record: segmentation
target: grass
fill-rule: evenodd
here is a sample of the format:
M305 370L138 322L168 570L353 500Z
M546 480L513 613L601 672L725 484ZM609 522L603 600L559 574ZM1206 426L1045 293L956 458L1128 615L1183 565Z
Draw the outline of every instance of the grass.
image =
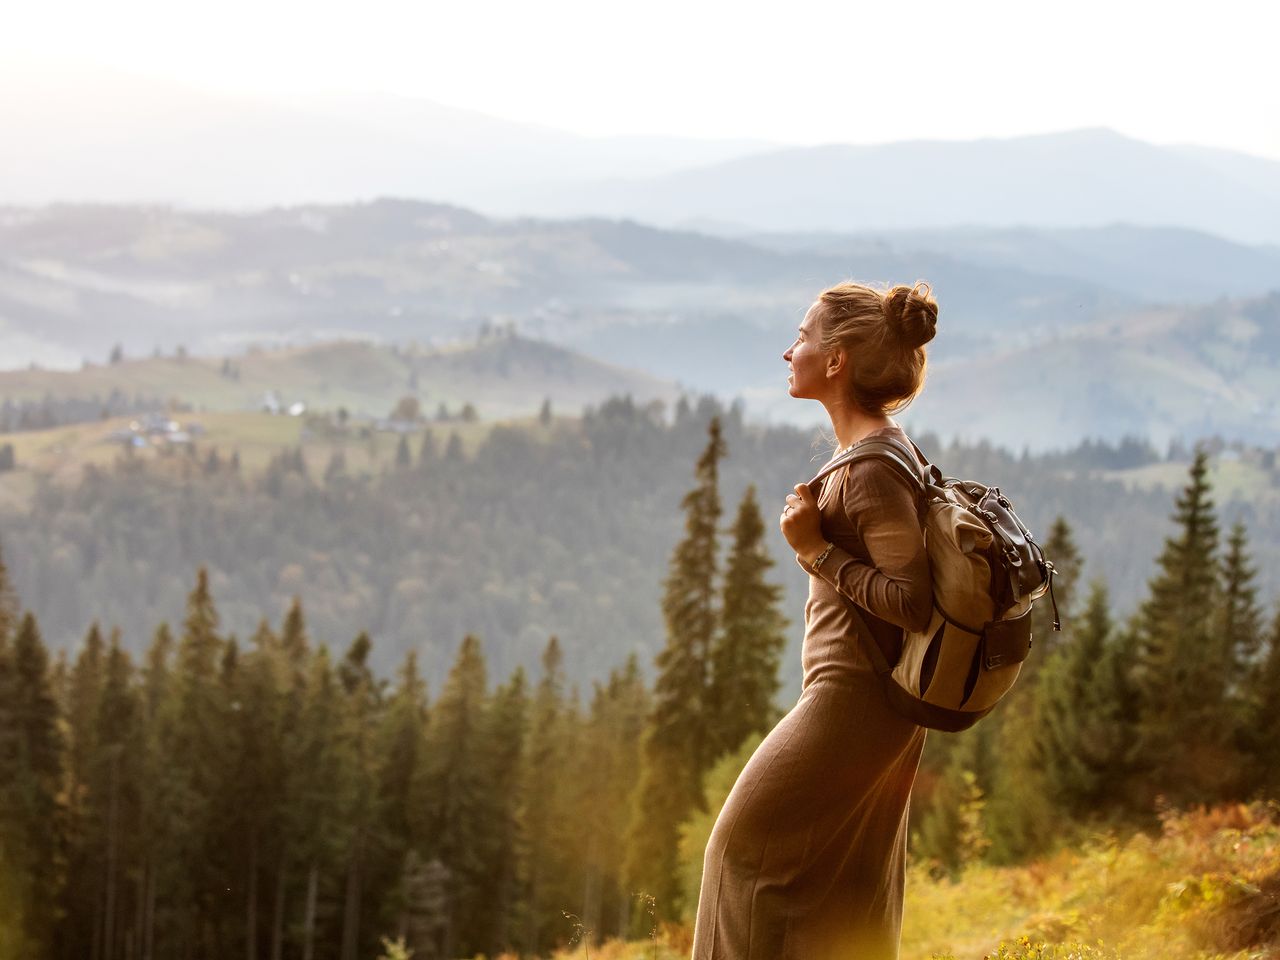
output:
M900 960L1274 960L1280 960L1280 804L1269 802L1166 814L1157 836L1096 834L1080 847L1015 867L970 866L956 881L931 879L924 864L909 867ZM610 941L590 948L595 960L671 960L689 957L690 933L687 927L664 926L653 941ZM553 955L559 960L585 956L581 944Z

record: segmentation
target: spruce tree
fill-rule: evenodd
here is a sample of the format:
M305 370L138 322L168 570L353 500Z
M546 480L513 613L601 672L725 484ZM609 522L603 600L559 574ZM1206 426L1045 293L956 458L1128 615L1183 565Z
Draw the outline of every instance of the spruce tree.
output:
M104 683L99 704L97 746L91 763L86 824L96 850L101 880L97 902L101 910L100 934L105 956L124 956L126 945L125 931L136 914L136 903L130 898L135 889L128 881L131 867L137 862L137 848L144 825L139 818L138 778L141 755L140 706L134 684L134 667L126 651L122 648L118 631L113 631L105 662Z
M371 838L368 875L371 892L371 902L378 904L380 912L374 918L383 930L402 929L407 905L404 879L408 874L406 859L413 850L425 849L428 837L421 823L420 811L415 807L414 787L425 779L427 712L427 692L417 667L416 654L410 649L397 672L397 680L381 713L376 738L378 759L375 774L375 815L377 827Z
M1133 732L1124 722L1122 713L1127 695L1119 662L1107 653L1116 647L1105 582L1093 581L1079 628L1073 632L1072 642L1055 652L1040 679L1033 730L1039 759L1055 807L1070 817L1081 821L1105 806L1123 775L1128 747Z
M245 927L249 960L269 955L274 905L282 873L285 808L289 780L283 748L285 736L285 669L279 642L266 619L261 618L239 672L234 729L237 742L238 768L235 778L238 793L244 800L239 821L239 845L245 858L241 868L245 892Z
M1251 672L1245 700L1247 711L1242 740L1246 751L1247 761L1245 788L1249 793L1273 797L1280 793L1280 709L1276 709L1280 701L1280 601L1278 603L1265 640L1260 661L1256 669Z
M16 957L52 956L55 934L62 918L60 893L65 876L66 818L62 795L64 747L56 703L50 686L48 658L34 614L23 615L12 641L0 648L0 675L6 680L0 712L5 728L0 730L0 838L0 892L6 895L0 906L0 942Z
M484 863L477 855L488 827L483 815L483 789L482 738L487 689L487 672L478 637L466 635L433 712L433 721L427 731L425 761L420 767L421 777L414 785L415 806L426 841L426 860L439 860L451 876L448 918L443 952L446 956L474 954L482 949L483 929L478 919L483 913Z
M314 960L322 895L321 880L337 873L336 866L347 846L349 825L342 817L344 758L340 740L342 732L342 704L327 650L321 646L309 660L308 676L302 694L301 722L290 742L288 816L286 821L291 854L296 860L304 878L301 939L301 960Z
M18 602L5 563L0 555L0 645L12 637L14 631L18 624Z
M780 683L778 675L779 661L786 642L786 620L779 611L782 587L766 581L765 573L773 564L764 541L765 528L756 499L755 486L749 486L741 500L733 530L733 542L724 580L720 630L711 656L710 709L714 759L737 748L749 736L767 733L777 718L775 699Z
M673 552L662 603L667 643L656 659L658 671L629 832L626 876L632 892L653 896L660 916L675 919L680 914L677 854L679 825L703 804L702 778L710 763L713 743L709 711L710 656L717 625L716 594L716 536L721 510L718 488L718 467L725 454L719 419L713 416L709 425L709 440L696 465L696 485L684 496L685 536Z
M1189 482L1176 500L1176 534L1166 539L1148 594L1133 622L1140 660L1135 677L1141 712L1140 730L1141 754L1146 766L1149 798L1159 794L1178 805L1219 800L1236 773L1225 701L1228 670L1221 638L1215 633L1215 609L1219 601L1218 529L1207 480L1208 453L1199 447L1191 464Z
M105 644L97 621L91 624L73 664L67 686L67 795L68 875L67 904L89 904L87 909L69 911L63 936L68 943L89 943L102 928L101 901L98 895L102 855L92 824L92 781L99 740L99 711L105 677Z
M571 838L579 826L567 815L570 798L570 777L566 775L572 756L571 733L565 698L563 657L557 637L551 636L542 656L542 674L531 705L524 763L521 821L527 860L525 885L526 915L524 942L527 949L537 954L552 943L556 932L562 929L562 911L576 904L576 892L566 889L567 876L571 868Z
M343 884L340 960L354 960L377 944L362 921L372 836L376 826L376 797L370 788L376 779L378 757L375 733L381 702L382 684L375 679L368 663L371 646L370 635L362 631L354 640L340 664L337 673L342 695L339 746L340 780L337 784L340 808L338 816L348 838L345 850L339 850L341 865L345 873Z
M171 631L166 623L160 623L145 654L140 693L142 735L139 751L139 822L145 825L139 840L140 867L138 880L139 924L137 936L140 956L153 957L162 919L161 879L168 871L178 848L177 834L186 828L175 817L176 774L169 760L168 749L173 740L171 724L175 719L171 710L173 669L171 661L174 645Z
M174 831L166 859L157 865L163 873L160 887L177 907L169 949L194 950L202 926L214 911L215 896L224 878L222 868L224 852L219 842L216 797L227 773L228 716L221 686L223 639L218 632L219 619L209 587L207 570L202 567L187 601L187 611L177 653L165 724L169 738L163 749L173 792L170 810Z
M631 899L622 874L631 798L638 781L642 740L648 712L648 695L636 656L632 653L621 670L612 670L606 683L596 685L582 737L582 745L574 776L578 781L576 821L585 874L580 918L585 930L593 931L596 937L625 936L629 926Z
M1250 563L1247 551L1247 533L1243 523L1236 521L1229 533L1226 552L1222 560L1222 591L1215 628L1229 670L1227 694L1237 709L1250 671L1256 668L1263 634L1262 613L1257 604L1256 570Z
M527 734L529 699L524 669L518 667L506 684L499 687L492 698L485 719L483 742L485 818L490 825L480 852L485 862L482 873L486 881L481 900L488 905L487 942L482 945L488 956L512 953L520 935L516 922L520 905L520 879L526 847L520 820L520 809L522 797L522 760Z

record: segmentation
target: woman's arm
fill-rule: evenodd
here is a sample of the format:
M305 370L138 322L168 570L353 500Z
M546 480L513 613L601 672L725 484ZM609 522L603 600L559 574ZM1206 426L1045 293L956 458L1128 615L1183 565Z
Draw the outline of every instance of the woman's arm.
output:
M843 506L867 550L871 563L866 563L835 545L816 572L803 558L800 565L831 583L841 594L879 618L909 630L925 630L933 613L932 585L927 556L917 512L917 492L888 464L870 458L850 464L844 488Z

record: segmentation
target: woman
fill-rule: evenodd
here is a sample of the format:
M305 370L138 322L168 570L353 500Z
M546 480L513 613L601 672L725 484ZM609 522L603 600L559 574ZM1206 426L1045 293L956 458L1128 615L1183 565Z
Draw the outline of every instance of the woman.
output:
M897 957L902 908L909 799L925 738L925 730L891 710L857 636L849 604L856 604L871 634L892 663L897 660L903 629L924 630L932 612L932 587L922 533L924 504L905 478L882 460L867 458L828 475L817 495L801 483L788 498L779 525L811 583L805 610L802 696L751 757L729 796L708 842L695 928L693 960L885 960ZM845 282L823 292L807 312L792 346L782 355L790 366L789 395L823 403L842 454L869 436L907 437L889 414L905 407L922 389L926 364L924 345L934 337L937 309L927 284L881 290Z

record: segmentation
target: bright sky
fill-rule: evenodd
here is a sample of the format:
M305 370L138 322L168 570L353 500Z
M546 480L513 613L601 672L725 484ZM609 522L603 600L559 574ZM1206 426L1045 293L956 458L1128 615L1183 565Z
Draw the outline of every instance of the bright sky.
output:
M337 91L393 92L593 135L634 134L755 138L789 142L880 142L908 138L972 139L1103 125L1152 142L1216 145L1280 159L1280 68L1276 51L1280 6L1263 0L1216 0L1212 3L1038 2L858 2L649 0L625 5L594 0L407 0L225 0L197 3L167 0L43 0L6 5L0 56L108 65L222 90L262 93Z

